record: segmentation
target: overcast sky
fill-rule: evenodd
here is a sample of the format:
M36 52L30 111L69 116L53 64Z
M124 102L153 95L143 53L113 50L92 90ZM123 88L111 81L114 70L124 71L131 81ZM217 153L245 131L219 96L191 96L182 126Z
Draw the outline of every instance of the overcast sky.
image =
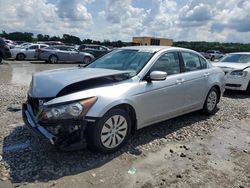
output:
M97 40L116 40L131 41L133 36L150 36L171 38L177 41L183 40L188 41L208 41L231 42L239 42L250 43L250 0L154 0L0 0L0 30L5 30L6 32L23 31L32 32L36 34L40 33L44 34L60 36L65 33L80 37L81 39L90 38Z

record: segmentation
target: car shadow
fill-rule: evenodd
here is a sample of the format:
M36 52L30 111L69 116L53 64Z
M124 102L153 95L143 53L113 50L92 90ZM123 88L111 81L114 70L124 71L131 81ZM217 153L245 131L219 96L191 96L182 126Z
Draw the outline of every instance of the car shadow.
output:
M126 145L117 152L109 154L103 154L95 152L92 152L86 149L85 150L70 152L59 152L52 146L36 138L23 126L16 127L8 136L4 138L3 149L3 159L7 164L9 166L11 182L16 183L33 182L37 181L42 182L47 182L51 180L56 180L64 176L74 175L97 168L103 165L126 152L135 155L141 155L142 151L138 148L157 139L165 139L170 134L184 127L191 127L198 122L205 121L209 116L204 115L199 112L194 112L192 113L146 127L137 131L136 134L131 137ZM177 134L177 140L183 138Z
M250 95L245 92L245 91L229 90L225 90L224 95L223 93L223 97L234 99L245 99L250 98Z

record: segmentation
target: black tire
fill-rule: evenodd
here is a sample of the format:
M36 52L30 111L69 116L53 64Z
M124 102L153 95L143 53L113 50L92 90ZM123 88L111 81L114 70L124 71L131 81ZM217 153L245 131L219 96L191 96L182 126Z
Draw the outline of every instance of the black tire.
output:
M50 56L49 57L49 63L54 64L58 63L58 57L56 55L52 55Z
M131 119L127 112L122 109L112 109L106 113L99 121L94 124L96 125L90 125L88 128L86 138L87 136L87 141L89 149L93 149L102 153L109 153L114 152L121 148L127 141L130 135L131 131ZM115 118L117 118L117 122L115 122ZM113 146L112 145L112 144L118 144ZM120 134L125 134L124 136ZM126 133L125 130L125 126L126 128ZM109 145L110 146L105 146L105 145ZM121 130L120 132L118 131Z
M212 87L208 93L204 104L203 106L203 110L202 110L204 114L209 115L215 114L217 107L217 106L219 99L219 94L218 90L214 87Z
M0 65L2 62L3 58L0 54Z
M213 55L210 60L213 61L215 60L215 57Z
M83 58L83 63L85 64L89 64L91 60L92 59L88 56L87 56Z
M16 60L24 60L25 59L25 55L22 53L20 53L16 55Z
M246 90L246 94L250 95L250 80L249 82Z

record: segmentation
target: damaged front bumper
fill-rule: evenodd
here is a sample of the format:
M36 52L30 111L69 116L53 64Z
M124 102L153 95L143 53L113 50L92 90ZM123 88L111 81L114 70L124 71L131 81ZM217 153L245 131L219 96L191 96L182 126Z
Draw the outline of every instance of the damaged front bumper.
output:
M28 128L34 133L38 136L44 138L50 142L52 144L56 146L60 146L58 147L63 150L69 150L66 148L71 148L70 150L78 149L81 148L85 148L86 146L85 134L84 133L87 125L87 121L83 119L84 120L74 120L66 121L62 122L62 121L48 123L44 124L44 123L38 121L32 109L31 105L27 104L29 103L24 103L22 106L22 112L23 120ZM58 127L62 129L62 131L53 131L57 127Z

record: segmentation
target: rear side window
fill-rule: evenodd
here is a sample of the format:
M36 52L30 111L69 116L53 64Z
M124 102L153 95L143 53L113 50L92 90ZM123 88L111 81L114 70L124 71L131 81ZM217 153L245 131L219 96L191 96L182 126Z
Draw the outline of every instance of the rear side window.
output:
M195 54L188 52L182 52L183 62L184 60L185 71L188 72L202 69L199 56Z
M151 73L153 71L162 71L167 72L168 75L172 75L175 74L180 73L180 66L179 61L178 54L174 52L170 52L163 55L157 60L151 69Z
M44 48L48 46L45 45L40 45L40 48Z

